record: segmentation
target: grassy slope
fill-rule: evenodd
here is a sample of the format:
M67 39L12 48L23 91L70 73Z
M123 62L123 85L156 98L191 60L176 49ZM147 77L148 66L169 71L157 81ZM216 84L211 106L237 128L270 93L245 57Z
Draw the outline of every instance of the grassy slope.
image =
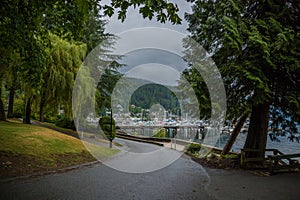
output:
M80 140L47 128L23 124L17 121L11 121L9 122L0 122L0 177L8 177L21 175L49 170L51 170L95 160L86 149ZM113 155L118 152L117 150L93 145L100 152L101 156L106 157Z
M38 123L36 124L41 124L43 126L47 128L53 129L61 132L66 132L75 136L79 136L78 135L77 131L76 131L69 129L60 127L55 125L56 124L45 122L41 122L34 120L34 122Z

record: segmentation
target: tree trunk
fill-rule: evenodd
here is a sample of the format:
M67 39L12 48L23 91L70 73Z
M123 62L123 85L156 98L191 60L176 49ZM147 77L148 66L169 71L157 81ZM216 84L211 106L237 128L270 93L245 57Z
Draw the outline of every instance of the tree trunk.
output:
M44 109L46 102L46 95L44 90L42 90L41 95L40 103L39 108L39 120L40 122L44 122ZM47 87L46 85L43 87Z
M42 101L40 104L40 109L39 113L40 117L39 121L42 122L44 122L44 104Z
M246 141L244 147L244 149L252 149L259 150L256 152L246 152L245 157L248 158L264 158L267 139L268 124L269 116L269 104L267 103L263 103L254 106L253 105L250 119L250 123L249 127Z
M223 149L221 154L224 155L228 154L232 147L237 137L240 132L240 131L243 126L243 125L249 114L249 113L247 110L239 119L235 126L233 131L232 132L228 141Z
M31 124L30 118L31 116L31 97L29 98L28 99L25 106L25 115L23 119L23 123L27 124Z
M4 111L4 106L1 96L2 98L2 93L1 80L0 82L0 121L6 121L5 110Z
M0 121L6 121L5 110L4 109L4 105L2 100L0 97Z
M9 96L9 100L8 109L7 118L12 118L13 116L13 109L14 99L15 91L14 87L11 87L10 90Z

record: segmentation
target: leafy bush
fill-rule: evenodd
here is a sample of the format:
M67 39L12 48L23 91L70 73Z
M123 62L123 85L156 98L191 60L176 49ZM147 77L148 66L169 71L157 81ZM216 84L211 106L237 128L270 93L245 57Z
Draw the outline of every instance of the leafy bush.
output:
M166 137L166 132L164 128L162 128L158 130L153 137L164 138Z
M101 117L99 121L99 124L102 130L108 139L110 138L114 139L116 134L116 130L115 121L116 120L112 119L112 132L111 129L111 117L107 116L103 117Z
M24 107L24 103L22 98L16 98L14 101L13 113L13 117L16 118L22 118L23 114Z
M198 153L199 152L201 148L201 144L197 144L193 143L188 147L187 151L193 154Z
M56 118L55 123L55 125L60 127L69 129L76 130L74 122L74 120L69 119L63 116L64 115L60 115Z

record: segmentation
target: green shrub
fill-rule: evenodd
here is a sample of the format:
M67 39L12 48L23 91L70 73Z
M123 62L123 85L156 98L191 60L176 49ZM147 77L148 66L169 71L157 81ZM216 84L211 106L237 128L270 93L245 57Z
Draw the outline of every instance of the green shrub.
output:
M153 137L161 138L165 138L166 136L166 132L164 128L162 128L158 130Z
M69 119L62 115L60 115L56 118L55 122L55 125L60 127L69 129L76 130L74 122L74 120Z
M22 118L23 114L24 107L24 103L22 98L16 98L14 101L13 113L13 117L16 118Z
M189 146L187 150L189 152L193 154L198 153L199 152L201 148L201 144L197 144L193 143L190 145Z
M112 119L112 132L111 129L111 117L107 116L103 117L101 117L99 121L99 124L102 130L108 139L110 138L114 139L116 134L116 130L115 121L116 120Z
M221 158L226 159L237 159L238 157L238 155L236 154L229 154L225 155L221 155Z

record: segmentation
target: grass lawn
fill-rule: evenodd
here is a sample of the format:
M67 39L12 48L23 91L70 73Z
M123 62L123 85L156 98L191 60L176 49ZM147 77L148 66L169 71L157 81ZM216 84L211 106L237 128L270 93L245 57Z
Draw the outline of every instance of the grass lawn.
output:
M87 162L94 161L95 159L86 149L81 140L75 138L47 128L24 124L16 120L11 120L8 122L4 122L0 121L0 178L12 177L45 171L52 170ZM100 146L89 144L92 148L97 150L102 158L113 155L119 151L115 149L111 149Z
M79 137L79 133L78 132L73 130L60 127L55 125L56 124L45 122L34 121L36 120L33 121L41 126L48 128L53 129L57 131L65 133L68 135L70 135L78 138ZM85 132L83 133L84 137L93 138L93 140L96 140L102 143L107 143L107 147L109 145L109 141L108 140L103 138L102 136L98 135L97 136L99 137L95 138L95 133ZM98 149L88 144L90 143L85 142L85 146L88 146L88 149L94 153ZM116 142L113 142L113 145L116 146L122 146L122 145ZM105 149L103 149L103 152L97 152L97 154L100 153L100 155L104 153L105 153Z
M45 122L41 122L34 120L33 120L34 122L43 126L47 128L53 129L58 131L60 132L64 132L70 134L68 135L78 136L78 135L77 131L76 131L69 129L60 127L55 125L56 124Z

